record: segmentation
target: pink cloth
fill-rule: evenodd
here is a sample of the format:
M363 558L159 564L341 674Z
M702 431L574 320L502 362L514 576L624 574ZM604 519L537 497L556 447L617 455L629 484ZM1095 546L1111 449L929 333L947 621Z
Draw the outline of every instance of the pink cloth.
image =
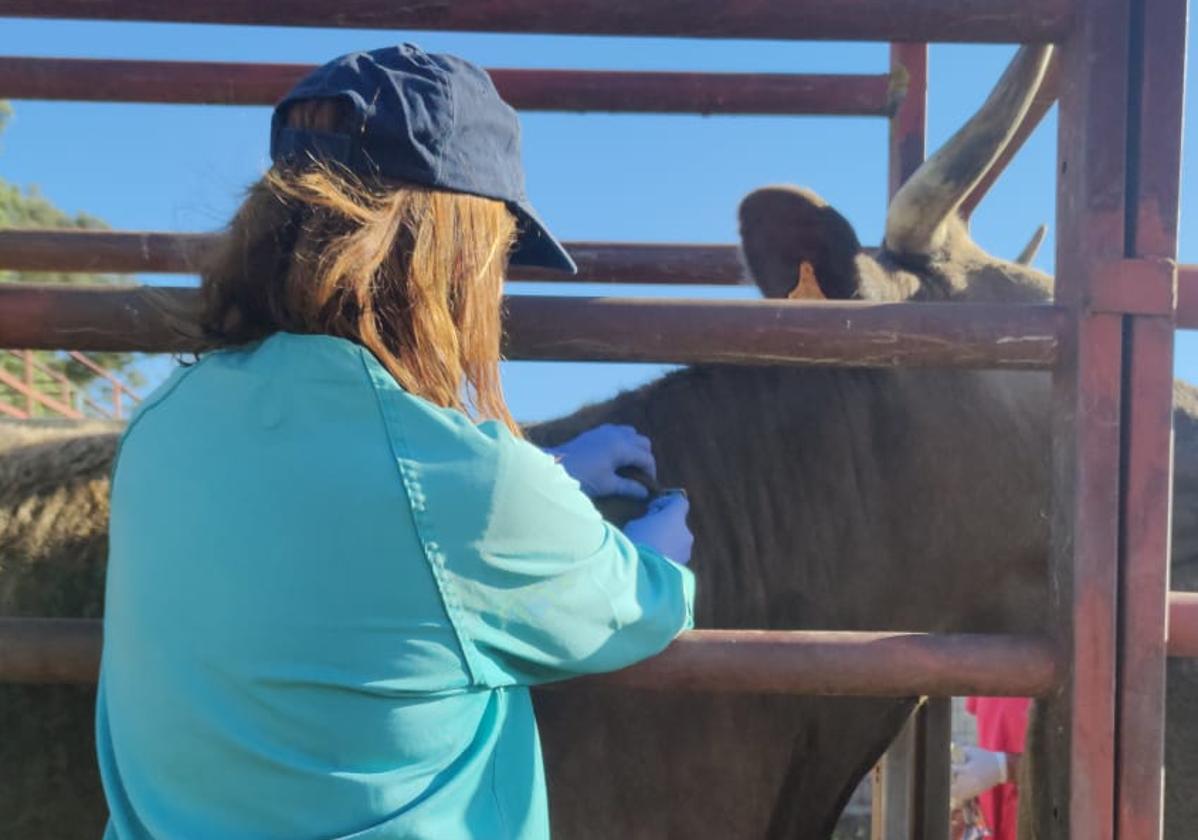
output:
M1030 699L1006 697L969 697L966 702L966 710L976 717L978 732L978 746L984 749L1017 754L1023 754ZM994 787L979 796L980 803L995 840L1016 840L1017 824L1018 792L1014 783L1007 783Z

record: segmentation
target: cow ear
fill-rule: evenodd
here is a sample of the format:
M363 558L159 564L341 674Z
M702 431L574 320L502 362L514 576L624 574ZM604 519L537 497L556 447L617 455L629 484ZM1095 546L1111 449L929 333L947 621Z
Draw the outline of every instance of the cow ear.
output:
M861 248L854 230L847 220L815 193L798 187L778 186L756 190L742 201L739 212L743 256L754 280L766 298L819 299L845 300L858 297L858 274L855 259Z

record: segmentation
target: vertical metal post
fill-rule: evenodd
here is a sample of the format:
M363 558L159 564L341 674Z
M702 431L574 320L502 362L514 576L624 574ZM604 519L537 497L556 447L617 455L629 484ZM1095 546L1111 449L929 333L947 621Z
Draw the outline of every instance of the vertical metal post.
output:
M926 43L891 43L890 51L891 97L894 105L889 122L888 201L925 160L926 142L928 48ZM915 788L919 774L916 759L915 717L913 714L875 769L875 778L871 835L876 840L902 840L920 835L912 833L915 811Z
M35 411L37 403L34 396L35 379L34 376L34 364L33 351L26 350L21 354L23 359L23 377L26 390L25 396L27 416L31 418L35 416Z
M889 183L888 196L892 198L901 185L923 162L926 149L927 81L927 45L923 43L893 43L890 49L891 96L897 103L889 122Z
M927 784L927 762L919 760L928 746L921 737L926 729L917 722L924 720L925 706L919 706L875 768L871 833L873 840L904 840L922 837L919 818L922 794L935 787ZM895 101L894 113L890 115L890 149L887 196L889 200L924 161L927 150L927 43L890 43L890 95ZM948 821L948 787L944 786L944 821ZM949 762L949 744L944 742L944 761Z
M1046 705L1046 797L1037 819L1040 836L1081 840L1113 840L1115 816L1115 768L1116 595L1120 532L1120 438L1123 349L1123 317L1088 310L1090 280L1096 267L1122 258L1125 223L1126 149L1129 0L1075 0L1074 30L1063 45L1058 162L1056 301L1071 310L1073 324L1054 381L1053 420L1053 498L1051 579L1057 637L1065 680Z
M1121 542L1116 761L1116 837L1120 840L1158 840L1162 837L1166 634L1172 479L1172 409L1173 319L1171 314L1127 316L1126 323L1124 443L1125 465L1123 512L1124 534ZM1176 259L1178 203L1186 38L1186 0L1133 0L1131 10L1127 221L1124 244L1126 257Z
M875 769L871 829L872 840L947 840L949 829L949 792L951 777L950 747L952 720L951 699L925 698L908 720Z
M928 697L921 705L916 714L916 750L915 799L911 837L921 840L948 840L950 818L949 793L951 778L951 702L948 698Z
M915 837L912 833L916 744L915 714L911 715L891 744L874 770L874 780L871 819L871 840L910 840Z

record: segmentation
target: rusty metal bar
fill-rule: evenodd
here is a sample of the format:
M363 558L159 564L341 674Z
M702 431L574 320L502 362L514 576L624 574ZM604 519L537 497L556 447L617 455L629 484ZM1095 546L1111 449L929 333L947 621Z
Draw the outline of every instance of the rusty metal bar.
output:
M1159 840L1162 835L1164 788L1167 620L1172 500L1173 340L1172 305L1162 312L1125 318L1125 466L1121 555L1116 739L1116 837L1120 840ZM1187 24L1187 0L1132 0L1129 33L1128 185L1124 253L1141 264L1164 263L1169 293L1174 290L1178 227ZM1154 279L1150 273L1143 284L1150 294Z
M1175 309L1177 271L1175 262L1170 258L1147 256L1102 263L1094 268L1091 275L1088 307L1090 311L1129 315L1156 315L1171 319Z
M102 624L99 619L0 618L0 683L94 683L98 675L101 646Z
M1052 106L1058 99L1060 87L1060 54L1055 54L1051 60L1039 89L1012 138L978 184L971 191L962 204L960 212L963 217L968 219L1038 126Z
M1064 671L1061 686L1045 703L1045 782L1035 829L1040 836L1093 840L1113 840L1115 819L1115 770L1117 597L1121 531L1120 502L1123 360L1123 317L1085 311L1094 266L1124 258L1128 40L1128 0L1075 0L1076 29L1061 47L1061 86L1058 149L1056 301L1070 310L1072 325L1054 381L1053 424L1052 610Z
M1052 306L979 304L883 304L856 302L722 301L634 298L511 296L506 299L509 359L640 361L687 363L820 365L860 367L937 366L1044 370L1054 364L1062 314ZM194 320L199 294L193 289L142 287L77 287L0 284L0 346L28 349L78 349L88 351L184 352L198 348Z
M1138 279L1135 285L1129 284L1118 289L1101 290L1095 289L1094 299L1099 300L1109 299L1112 305L1105 308L1109 311L1117 311L1136 314L1150 314L1158 310L1164 293L1159 282L1147 277ZM1177 329L1198 329L1198 265L1189 264L1176 266L1175 310L1174 314ZM1112 278L1099 275L1100 284L1108 282ZM1146 280L1149 284L1147 288L1141 288Z
M205 253L213 247L217 234L203 234L45 229L10 229L0 230L0 266L15 271L109 272L118 273L194 273Z
M927 43L897 43L890 46L890 68L896 95L901 95L901 100L890 120L889 132L888 196L892 198L901 186L924 161L926 150L928 52Z
M1178 266L1175 319L1177 329L1198 329L1198 265L1188 264Z
M893 633L847 633L807 631L702 631L687 632L663 655L613 676L590 678L640 688L686 687L719 690L722 682L745 679L738 690L890 696L937 694L958 696L973 694L1033 696L1048 692L1055 678L1054 659L1044 641L1032 637ZM100 648L101 620L88 619L0 618L0 682L87 682L95 680ZM1198 593L1172 592L1169 599L1170 623L1169 652L1171 656L1198 656ZM703 674L707 666L721 668L721 674Z
M1008 694L1027 697L1042 694L1052 686L1056 667L1047 640L1019 636L789 631L742 631L702 630L683 634L664 654L614 674L583 678L581 682L624 688L837 695L898 696L925 694ZM96 678L102 634L101 620L0 618L0 682L92 682Z
M803 306L781 301L702 301L512 297L509 303L510 356L514 358L632 361L654 360L687 363L832 365L856 367L935 366L1042 369L1055 363L1057 312L1050 307L1029 307L846 303L821 303Z
M1169 593L1168 604L1168 619L1167 650L1169 657L1198 657L1198 592L1182 592L1174 591Z
M1117 839L1160 840L1163 808L1163 786L1167 593L1169 588L1170 530L1172 503L1173 346L1174 330L1170 316L1128 316L1125 329L1130 346L1125 356L1124 419L1125 468L1122 518L1124 530L1121 547L1116 744Z
M414 30L445 30L602 35L647 35L672 37L906 41L1041 42L1063 39L1070 29L1072 6L1067 0L837 0L774 0L745 4L711 0L504 0L461 0L451 3L399 3L376 0L343 0L332 6L322 0L177 0L167 3L156 0L6 0L1 14L11 17L58 18Z
M1054 495L1058 509L1053 516L1054 615L1059 617L1058 635L1072 665L1069 679L1050 707L1048 752L1065 757L1066 765L1048 770L1048 801L1059 804L1049 814L1055 828L1043 836L1095 840L1113 840L1113 755L1115 664L1115 623L1119 526L1120 419L1122 372L1122 317L1111 314L1080 315L1056 381L1054 432ZM1057 278L1084 285L1086 268L1082 242L1058 247ZM1058 198L1058 227L1063 230L1071 226L1096 232L1102 227L1086 212L1070 223ZM1085 148L1082 140L1061 141L1061 151ZM1083 237L1099 254L1103 250L1089 237Z
M139 273L195 273L207 252L213 247L218 234L39 229L0 229L0 266L10 270L29 271ZM743 283L744 273L737 245L569 242L565 245L578 264L579 274L573 275L542 269L513 267L510 279L598 283L631 283L733 285Z
M684 634L662 655L617 673L591 679L619 688L664 689L827 695L885 696L986 694L1037 696L1050 690L1055 678L1055 665L1048 641L1032 637L971 635L849 632L699 630Z
M219 234L0 228L0 267L12 270L96 273L195 273L199 262L211 247ZM716 285L736 285L746 282L737 245L636 243L569 242L565 245L579 264L579 275L514 267L512 279L547 281ZM1198 265L1178 266L1177 327L1198 329Z
M505 69L488 70L502 96L515 108L530 111L574 111L741 114L888 116L894 109L890 75L776 74L730 73L641 72ZM274 105L313 65L202 62L69 59L25 57L0 57L0 98L87 101L233 105Z

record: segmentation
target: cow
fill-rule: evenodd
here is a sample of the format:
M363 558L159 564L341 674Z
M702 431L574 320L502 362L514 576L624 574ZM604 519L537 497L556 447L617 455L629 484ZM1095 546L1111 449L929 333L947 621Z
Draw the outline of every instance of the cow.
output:
M1049 376L1043 372L693 366L529 431L531 440L549 446L602 422L633 425L654 440L661 485L685 487L691 496L698 627L1007 633L1040 633L1048 626ZM592 683L539 690L536 696L556 838L828 838L848 797L911 713L916 698L823 698L637 691L620 693ZM900 190L889 209L883 246L864 250L847 220L810 190L769 187L747 196L739 209L744 262L765 298L818 300L1044 302L1051 298L1051 278L1025 264L992 257L973 242L957 208L1003 150L1044 76L1049 47L1022 48L983 107ZM107 477L116 442L112 431L91 430L12 445L0 459L0 614L96 617L100 614L106 542ZM91 751L91 687L7 686L0 689L0 829L5 835L68 838L97 837L105 814ZM1174 587L1190 589L1198 577L1198 391L1179 385L1176 392L1177 510L1174 520ZM1170 665L1168 768L1179 779L1194 754L1195 673L1187 662ZM1198 813L1198 802L1171 783L1168 800L1169 835L1178 838ZM600 500L601 510L619 524L639 511L615 500Z

